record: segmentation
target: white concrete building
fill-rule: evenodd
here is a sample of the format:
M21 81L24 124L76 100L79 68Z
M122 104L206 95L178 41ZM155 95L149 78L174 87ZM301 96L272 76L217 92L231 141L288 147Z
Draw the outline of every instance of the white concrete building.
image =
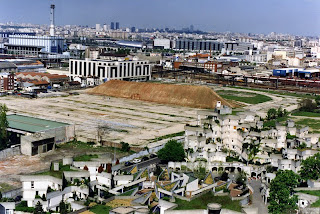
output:
M83 60L79 60L71 59L69 65L69 75L72 80L76 77L98 77L101 83L110 80L149 80L151 77L151 64L147 61L136 60L128 61L94 60L88 60L90 59Z

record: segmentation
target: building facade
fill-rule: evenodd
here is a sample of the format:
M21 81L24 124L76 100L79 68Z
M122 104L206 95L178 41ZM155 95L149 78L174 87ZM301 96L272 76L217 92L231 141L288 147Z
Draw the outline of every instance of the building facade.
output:
M40 36L18 35L9 35L9 42L4 45L8 48L8 53L12 54L21 55L37 55L41 52L52 53L62 53L64 48L64 39L60 37Z
M69 74L72 80L76 77L98 77L101 82L111 80L149 80L151 77L151 64L147 61L115 61L93 60L80 60L70 59Z
M210 40L195 40L177 39L176 42L175 49L180 50L190 50L188 51L196 50L217 51L221 51L223 47L223 44L216 41Z

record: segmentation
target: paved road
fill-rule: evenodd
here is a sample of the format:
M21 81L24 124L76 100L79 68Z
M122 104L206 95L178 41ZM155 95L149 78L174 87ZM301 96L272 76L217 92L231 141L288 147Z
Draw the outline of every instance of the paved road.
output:
M140 163L129 166L125 166L122 168L120 169L123 171L127 171L131 169L135 166L137 165L138 167L138 169L144 168L152 164L155 164L160 163L160 160L157 156L156 158L150 159L146 161L140 162Z
M261 214L268 214L268 210L266 205L264 203L261 195L260 194L260 189L259 189L261 186L261 181L259 180L253 180L249 182L250 186L254 189L254 192L252 198L252 207L257 207L259 209L258 213Z

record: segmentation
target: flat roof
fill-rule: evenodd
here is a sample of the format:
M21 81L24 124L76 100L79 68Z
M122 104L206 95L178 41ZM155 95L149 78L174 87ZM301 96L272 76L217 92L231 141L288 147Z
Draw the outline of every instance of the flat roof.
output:
M22 115L12 114L13 115L8 115L7 118L9 124L8 128L20 130L22 131L34 133L56 128L66 126L70 125L69 124L48 120L31 117Z

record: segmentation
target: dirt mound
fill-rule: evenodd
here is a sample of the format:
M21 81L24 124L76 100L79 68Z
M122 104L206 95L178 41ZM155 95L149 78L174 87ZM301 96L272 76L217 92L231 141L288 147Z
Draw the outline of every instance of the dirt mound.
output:
M148 101L163 104L170 104L198 108L211 109L215 108L217 101L221 101L222 104L227 106L234 107L214 92L214 91L207 87L203 86L181 85L165 84L151 83L131 82L115 80L112 80L87 91L90 94L101 95L117 97L126 98L137 100Z

